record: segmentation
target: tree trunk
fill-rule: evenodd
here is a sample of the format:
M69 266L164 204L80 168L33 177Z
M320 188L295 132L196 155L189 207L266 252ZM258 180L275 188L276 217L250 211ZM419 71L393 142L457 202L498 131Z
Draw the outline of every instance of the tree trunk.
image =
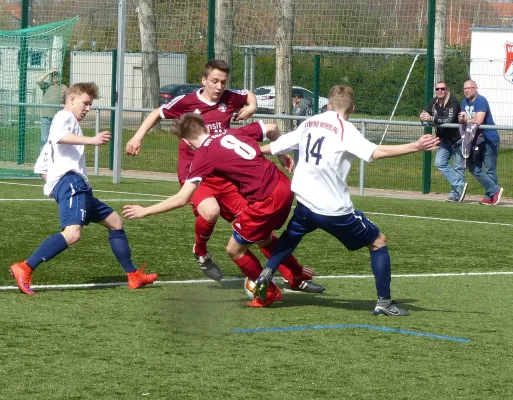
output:
M137 8L141 40L142 64L142 107L153 109L159 107L160 78L158 64L157 41L156 28L155 5L155 0L139 0ZM160 124L155 127L160 130ZM142 114L142 119L146 116Z
M235 30L234 27L234 21L236 9L235 2L238 0L216 0L216 17L214 42L215 58L226 61L232 67L232 50Z
M276 93L275 102L275 113L279 115L284 114L290 115L292 110L292 77L291 73L292 65L292 43L294 34L295 16L295 0L277 0L279 15L278 26L276 36L276 72L275 89ZM277 125L282 132L287 132L292 130L292 120L277 120Z
M434 77L435 83L440 81L444 79L444 54L446 38L446 26L447 4L447 0L439 0L436 2L435 21L435 30L434 53Z

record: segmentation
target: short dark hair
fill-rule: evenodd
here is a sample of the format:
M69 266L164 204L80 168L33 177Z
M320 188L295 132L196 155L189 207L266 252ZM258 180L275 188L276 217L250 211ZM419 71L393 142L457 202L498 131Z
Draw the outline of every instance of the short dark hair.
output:
M181 117L177 119L173 119L171 123L171 131L174 135L178 137L187 139L195 136L201 133L206 131L205 123L202 116L198 114L192 113L184 113Z
M226 73L228 76L230 73L230 66L223 60L215 59L208 61L204 68L203 73L203 77L207 78L212 71L215 70L219 70Z
M293 94L293 97L304 98L303 94L298 92L297 92Z

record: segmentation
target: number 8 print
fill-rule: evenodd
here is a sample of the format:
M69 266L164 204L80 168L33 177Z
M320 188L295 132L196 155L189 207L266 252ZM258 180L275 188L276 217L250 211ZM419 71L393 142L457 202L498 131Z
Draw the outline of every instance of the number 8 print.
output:
M243 159L249 160L254 159L256 155L256 150L252 147L246 143L242 142L233 136L231 135L224 135L220 142L222 146L228 149L234 150L236 154L240 155Z

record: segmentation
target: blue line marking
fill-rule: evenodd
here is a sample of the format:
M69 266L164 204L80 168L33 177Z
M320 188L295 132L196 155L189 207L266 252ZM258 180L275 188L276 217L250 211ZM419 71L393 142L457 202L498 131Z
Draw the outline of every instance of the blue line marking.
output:
M470 343L470 339L439 335L415 331L378 326L361 324L341 324L337 325L326 325L304 326L285 327L265 328L232 329L232 333L255 333L268 332L291 331L300 331L311 330L330 329L357 328L367 329L404 334L431 338L436 339L446 340L464 343Z

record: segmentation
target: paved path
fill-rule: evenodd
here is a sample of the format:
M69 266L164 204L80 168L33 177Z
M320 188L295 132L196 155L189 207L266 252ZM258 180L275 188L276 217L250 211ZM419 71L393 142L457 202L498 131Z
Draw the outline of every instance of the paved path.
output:
M375 189L364 189L364 196L386 197L391 198L428 200L444 202L448 195L448 193L437 193L423 194L419 192L400 191ZM122 178L129 178L155 180L170 181L178 181L176 173L165 173L129 170L122 170ZM468 204L478 204L482 197L480 196L473 196L467 195L463 203ZM508 207L513 207L513 199L503 197L498 205ZM99 173L100 176L112 176L112 170L100 168ZM355 196L359 195L359 188L351 188L351 195ZM93 170L89 168L87 173L92 176L93 174Z

